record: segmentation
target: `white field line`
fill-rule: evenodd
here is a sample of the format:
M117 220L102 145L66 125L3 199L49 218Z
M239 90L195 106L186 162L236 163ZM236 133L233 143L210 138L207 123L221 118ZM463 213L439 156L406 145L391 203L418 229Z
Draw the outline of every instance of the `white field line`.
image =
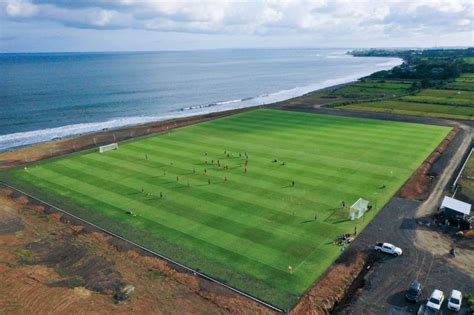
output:
M1 184L42 203L52 208L76 219L101 231L137 247L166 261L167 261L203 278L220 285L230 290L254 301L260 304L277 312L281 313L285 312L285 311L275 306L237 289L221 282L207 275L197 271L191 268L160 254L149 249L125 238L113 232L107 230L93 223L81 218L62 209L48 203L21 190L17 188L11 186L3 182L0 182Z

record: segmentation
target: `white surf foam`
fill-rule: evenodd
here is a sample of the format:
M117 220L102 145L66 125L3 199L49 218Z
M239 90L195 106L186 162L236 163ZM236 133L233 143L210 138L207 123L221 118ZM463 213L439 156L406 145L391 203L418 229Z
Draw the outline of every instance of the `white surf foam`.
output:
M306 94L310 92L328 87L353 81L377 71L389 69L402 63L402 60L397 58L390 58L390 60L369 67L364 71L339 78L331 79L300 87L278 91L278 92L240 99L224 101L203 105L192 106L175 111L155 116L138 116L118 118L102 122L84 123L70 125L54 128L0 135L0 151L9 150L15 148L72 136L91 133L107 129L111 129L170 119L208 113L268 104L285 100Z

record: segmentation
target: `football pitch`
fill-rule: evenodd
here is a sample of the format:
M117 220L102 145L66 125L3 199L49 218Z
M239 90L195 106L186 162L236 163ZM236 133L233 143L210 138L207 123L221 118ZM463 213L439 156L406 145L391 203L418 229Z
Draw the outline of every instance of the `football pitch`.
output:
M167 133L120 143L118 150L105 152L87 151L41 162L1 173L1 179L42 199L157 252L284 309L291 307L319 276L323 274L344 249L332 243L341 234L362 230L444 138L451 129L446 127L271 110L256 110L173 130ZM362 218L354 221L348 220L349 208L360 197L369 201L373 208Z

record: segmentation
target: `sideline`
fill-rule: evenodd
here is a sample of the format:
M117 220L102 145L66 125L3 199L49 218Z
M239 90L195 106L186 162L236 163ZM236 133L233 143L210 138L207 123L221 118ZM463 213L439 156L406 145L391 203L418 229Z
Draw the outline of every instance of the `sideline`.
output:
M230 290L254 301L270 309L279 313L285 313L285 311L271 304L257 298L251 295L221 282L205 274L195 270L191 268L160 254L149 249L125 238L113 232L107 230L93 223L83 219L62 209L48 203L8 184L1 181L0 180L0 184L26 196L43 204L67 215L71 217L95 228L109 235L119 239L126 242L166 261L182 268L190 272L207 280L220 285Z

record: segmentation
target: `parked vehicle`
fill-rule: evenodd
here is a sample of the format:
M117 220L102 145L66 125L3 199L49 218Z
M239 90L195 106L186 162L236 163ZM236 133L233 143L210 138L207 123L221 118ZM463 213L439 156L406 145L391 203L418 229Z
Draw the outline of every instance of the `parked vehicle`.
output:
M410 285L405 295L406 300L410 301L411 302L418 302L419 299L422 292L422 286L419 282L415 280Z
M379 242L375 244L374 249L379 252L382 252L390 254L395 256L399 256L402 255L402 250L398 247L394 246L393 244L387 243L381 243Z
M448 306L447 304L448 309L458 312L460 310L462 301L462 294L460 291L456 290L452 290L451 293L451 294L448 300Z
M426 305L429 308L435 310L440 310L441 306L443 303L445 296L444 298L444 294L441 290L435 289L432 293Z
M426 304L421 304L416 314L419 315L443 315L443 314L442 310L435 310L427 307Z

